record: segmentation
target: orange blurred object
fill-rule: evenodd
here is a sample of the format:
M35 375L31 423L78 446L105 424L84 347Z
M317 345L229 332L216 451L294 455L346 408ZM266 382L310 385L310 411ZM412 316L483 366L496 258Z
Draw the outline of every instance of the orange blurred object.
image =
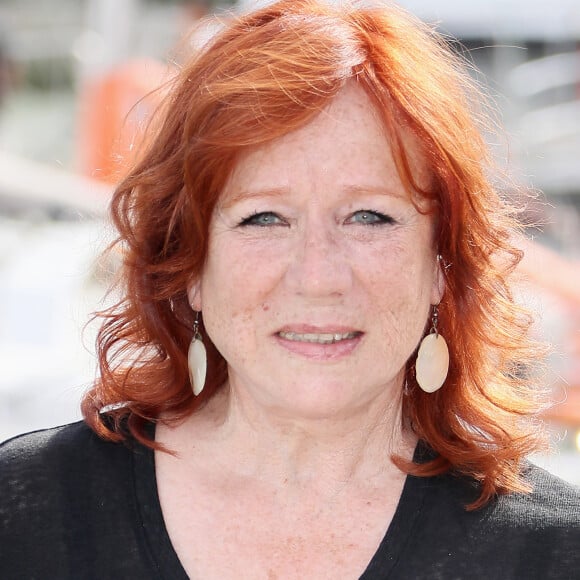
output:
M170 79L170 69L163 63L150 59L129 60L99 76L86 81L81 92L78 141L80 170L85 174L106 182L113 183L119 180L136 159L143 139L144 129L159 105L164 95L163 85Z

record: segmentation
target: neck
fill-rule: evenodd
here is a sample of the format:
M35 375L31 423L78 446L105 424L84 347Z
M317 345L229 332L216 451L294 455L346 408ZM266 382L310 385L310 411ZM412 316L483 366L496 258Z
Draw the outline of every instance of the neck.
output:
M404 429L401 414L401 395L374 401L339 417L311 418L291 416L283 410L260 406L235 387L226 386L198 416L194 415L189 422L194 431L188 439L195 446L205 440L219 457L221 449L227 449L228 469L232 469L231 457L235 457L234 468L241 476L258 478L267 482L278 483L283 480L287 485L320 487L326 489L351 482L370 482L403 475L390 459L393 454L410 459L417 439L409 430Z

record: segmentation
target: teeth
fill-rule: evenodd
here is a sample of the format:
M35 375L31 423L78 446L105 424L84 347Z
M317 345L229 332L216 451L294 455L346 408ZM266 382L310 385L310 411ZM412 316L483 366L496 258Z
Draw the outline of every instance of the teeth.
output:
M315 343L324 344L332 344L344 340L351 339L357 336L357 332L341 333L322 333L318 334L314 333L304 333L304 334L292 332L280 332L279 336L287 340L294 341Z

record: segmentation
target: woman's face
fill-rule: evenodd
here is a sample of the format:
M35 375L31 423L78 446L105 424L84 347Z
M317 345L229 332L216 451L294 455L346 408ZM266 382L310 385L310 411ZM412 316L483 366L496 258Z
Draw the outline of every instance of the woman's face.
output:
M396 171L389 143L364 90L351 83L307 126L243 155L226 185L211 222L208 258L200 280L188 291L193 308L202 311L206 332L229 364L229 384L240 396L249 397L262 405L309 418L323 418L353 412L375 403L387 404L399 398L404 367L422 337L432 304L440 302L443 288L432 237L432 218L419 213L411 202ZM419 156L410 152L420 183L426 180Z

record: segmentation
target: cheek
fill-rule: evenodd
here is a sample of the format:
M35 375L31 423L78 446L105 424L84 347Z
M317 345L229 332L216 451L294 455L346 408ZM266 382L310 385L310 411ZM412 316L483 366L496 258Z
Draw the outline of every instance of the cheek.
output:
M376 315L380 325L379 330L381 338L378 350L377 356L386 357L385 364L392 365L398 369L402 368L413 354L419 343L424 333L428 317L428 301L421 299L410 299L409 294L393 296L393 300Z
M429 313L434 279L433 272L433 262L427 254L409 251L410 245L401 245L401 247L391 247L388 259L383 253L381 265L367 275L368 286L382 333L388 346L392 348L398 345L410 354L422 336Z
M245 284L240 284L241 279L238 275L245 269L225 269L226 264L221 263L219 268L209 267L204 276L202 284L203 308L203 317L205 330L208 337L228 362L247 359L242 345L252 345L254 334L249 305L251 291L247 279Z
M248 300L262 293L269 291L280 279L292 254L292 247L287 240L270 239L260 240L248 240L233 233L223 234L221 239L217 240L208 257L207 268L207 278L211 279L212 285L225 293L229 291L237 302L239 299Z
M394 334L395 338L400 335L413 334L417 329L422 330L429 306L429 292L414 283L412 276L399 274L398 277L382 287L383 289L375 301L377 305L377 315L381 317L384 328L390 334Z
M221 331L217 324L231 329L235 327L235 332L247 334L254 323L253 319L270 309L269 295L275 287L280 275L279 261L258 259L254 253L235 250L230 247L216 249L209 257L201 285L203 300L204 318L208 330L213 326L217 332Z

